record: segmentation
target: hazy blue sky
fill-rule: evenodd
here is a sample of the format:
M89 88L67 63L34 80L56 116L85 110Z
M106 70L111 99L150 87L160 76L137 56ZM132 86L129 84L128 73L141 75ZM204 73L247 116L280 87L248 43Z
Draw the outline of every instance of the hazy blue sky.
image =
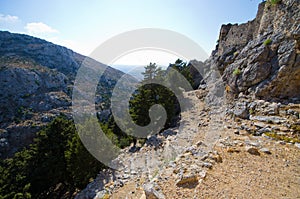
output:
M39 37L45 39L54 43L66 46L77 52L87 55L93 51L95 47L113 36L121 33L125 31L141 28L160 28L172 30L185 35L196 42L209 54L214 49L221 24L228 23L242 23L254 19L260 0L195 0L101 0L53 0L49 1L33 0L0 0L0 29L24 33Z

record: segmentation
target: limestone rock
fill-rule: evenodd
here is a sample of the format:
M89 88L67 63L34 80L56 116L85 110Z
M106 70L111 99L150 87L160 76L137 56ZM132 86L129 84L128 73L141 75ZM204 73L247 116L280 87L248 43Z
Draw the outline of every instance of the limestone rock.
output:
M268 148L261 148L260 151L266 154L272 154Z
M184 175L176 182L176 186L183 187L187 187L193 185L198 184L198 178L196 174L187 174L185 175Z
M252 155L256 155L259 156L260 154L257 148L253 147L246 147L246 151Z
M143 186L144 187L144 191L146 196L146 199L165 199L165 196L160 192L156 190L153 184L149 183Z
M217 46L210 59L205 62L208 65L217 67L222 75L224 80L228 87L229 92L237 94L241 92L253 92L258 98L269 99L275 98L282 99L289 98L300 99L300 48L300 29L299 25L300 15L300 10L299 1L283 0L279 6L270 6L265 1L259 5L258 11L255 19L246 23L240 24L232 24L222 25L219 36L219 41ZM267 40L271 41L270 45L263 43Z
M146 141L146 145L151 147L158 148L162 143L162 139L158 138L157 135L153 135L149 137Z
M263 122L278 124L283 123L287 120L286 119L281 117L273 116L252 116L251 118L250 116L250 120L258 121Z
M233 112L235 116L243 119L248 119L249 117L249 112L247 108L247 104L245 103L238 103L238 105L237 103Z

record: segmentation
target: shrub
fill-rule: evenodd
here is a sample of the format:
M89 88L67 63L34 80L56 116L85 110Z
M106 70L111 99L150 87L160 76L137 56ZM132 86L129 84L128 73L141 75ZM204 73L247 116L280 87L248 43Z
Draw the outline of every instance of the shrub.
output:
M290 137L286 135L278 135L277 133L273 132L267 132L264 134L270 137L275 139L276 140L281 140L286 142L293 143L297 142L300 143L300 140L297 138Z
M238 75L242 72L241 71L239 68L237 68L233 71L233 75L237 76Z
M267 2L272 5L276 5L281 3L281 0L268 0Z
M300 136L300 124L292 124L291 127L294 131L294 133L298 133Z
M252 109L250 109L249 112L252 116L254 114L254 110Z
M263 44L266 46L270 45L272 42L272 40L270 39L266 39Z

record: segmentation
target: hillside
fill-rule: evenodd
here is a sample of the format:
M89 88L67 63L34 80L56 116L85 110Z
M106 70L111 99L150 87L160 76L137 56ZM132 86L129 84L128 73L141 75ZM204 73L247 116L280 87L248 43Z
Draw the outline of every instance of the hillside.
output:
M259 6L257 15L255 19L243 24L228 24L221 27L218 44L209 59L205 61L205 67L210 69L203 74L205 83L201 84L198 90L185 93L185 97L194 105L188 110L181 113L180 127L169 129L150 137L139 151L132 153L127 147L117 159L123 166L116 170L109 169L100 171L98 177L76 196L76 198L131 198L146 199L181 198L300 198L299 188L300 184L300 117L300 47L300 2L297 0L263 1ZM198 63L193 61L194 66Z
M35 133L60 114L64 114L71 117L71 101L73 85L77 71L83 61L86 57L64 47L53 44L44 40L25 35L0 31L0 133L0 154L1 158L13 155L17 150L32 143ZM108 67L99 81L96 97L96 103L99 111L108 109L109 105L108 99L116 82L123 74L123 73L110 67ZM99 62L91 59L92 64L101 68L107 67Z

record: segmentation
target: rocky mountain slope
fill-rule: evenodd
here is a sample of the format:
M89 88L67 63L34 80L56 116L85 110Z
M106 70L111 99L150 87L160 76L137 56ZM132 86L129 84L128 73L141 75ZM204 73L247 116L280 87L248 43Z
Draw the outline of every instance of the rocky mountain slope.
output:
M256 18L248 23L237 25L228 24L221 27L219 42L216 49L213 53L207 64L209 64L217 67L223 76L223 79L231 93L237 94L241 92L247 94L253 92L257 97L269 100L276 98L279 99L288 99L292 98L296 101L300 99L300 55L300 26L299 1L295 0L286 0L276 4L273 4L268 1L260 4Z
M209 59L205 61L205 74L198 90L185 93L185 97L193 104L190 109L182 113L179 127L164 131L158 135L150 137L139 151L132 153L129 148L125 149L118 159L122 166L119 170L105 170L100 172L97 178L75 197L80 198L136 198L141 199L186 198L300 198L300 152L300 101L300 39L300 0L283 0L281 1L267 1L260 4L256 18L244 24L228 24L221 27L219 43ZM217 71L220 75L216 82L213 71ZM193 61L191 65L204 65L200 62Z
M0 31L0 36L0 132L0 156L5 157L10 156L20 148L26 146L31 143L36 132L58 115L62 113L67 115L71 115L71 103L72 87L75 79L76 73L82 62L86 57L64 47L53 44L44 40L25 35ZM100 110L107 109L108 105L107 101L117 80L123 75L123 73L110 67L109 66L101 78L98 89L96 100ZM91 63L101 68L107 67L96 61L91 59Z

